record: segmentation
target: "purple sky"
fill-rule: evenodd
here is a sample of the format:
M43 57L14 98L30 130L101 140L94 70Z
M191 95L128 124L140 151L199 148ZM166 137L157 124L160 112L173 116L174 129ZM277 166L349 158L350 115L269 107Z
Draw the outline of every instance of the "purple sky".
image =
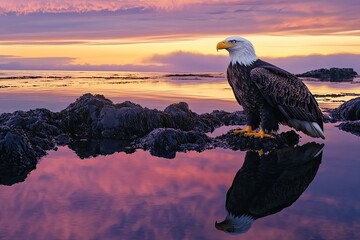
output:
M320 56L315 53L310 56L302 56L301 51L286 59L275 57L269 60L294 72L300 72L319 67L354 67L359 73L360 31L359 17L360 7L360 1L354 0L286 1L282 0L266 1L233 1L229 0L219 1L176 1L110 1L93 0L89 1L73 0L14 0L0 2L0 48L7 49L16 46L30 46L40 45L57 47L62 45L83 44L94 44L90 41L113 40L122 43L128 43L135 39L137 44L144 42L172 42L184 39L193 39L219 36L226 37L230 35L255 35L292 36L296 35L317 36L328 36L330 43L333 36L354 36L354 52L343 51L341 45L335 45L338 49L336 54L331 53ZM144 55L144 59L149 60L149 64L145 66L132 62L128 64L119 64L113 61L105 64L76 64L76 58L65 53L58 56L42 56L14 53L6 50L5 56L0 56L0 69L86 69L150 71L223 71L226 64L226 57L188 52L175 48L166 54L156 55ZM163 67L154 63L163 63Z

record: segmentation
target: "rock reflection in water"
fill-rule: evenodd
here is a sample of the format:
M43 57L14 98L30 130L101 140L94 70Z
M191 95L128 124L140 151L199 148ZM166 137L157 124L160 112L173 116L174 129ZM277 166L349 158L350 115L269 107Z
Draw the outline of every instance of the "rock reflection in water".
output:
M119 152L124 152L130 154L135 152L135 150L130 143L130 141L124 140L102 139L85 139L83 140L75 140L69 143L68 147L76 153L79 158L84 159L92 157L103 156L110 155Z
M254 220L279 212L283 209L293 204L307 188L314 178L318 170L322 157L322 152L324 145L312 142L301 146L290 147L278 149L265 154L261 154L256 151L249 151L246 153L245 160L242 166L235 176L233 182L226 195L226 205L227 215L224 221L215 223L215 227L220 230L230 233L243 233L249 230Z

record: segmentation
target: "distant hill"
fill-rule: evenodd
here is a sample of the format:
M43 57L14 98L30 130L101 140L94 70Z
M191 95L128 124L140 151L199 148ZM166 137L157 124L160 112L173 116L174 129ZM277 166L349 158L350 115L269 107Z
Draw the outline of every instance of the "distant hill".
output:
M352 68L332 68L328 69L323 68L319 69L313 70L300 74L295 75L299 77L310 78L314 78L318 79L322 81L339 82L348 81L352 81L354 77L355 77L359 74Z

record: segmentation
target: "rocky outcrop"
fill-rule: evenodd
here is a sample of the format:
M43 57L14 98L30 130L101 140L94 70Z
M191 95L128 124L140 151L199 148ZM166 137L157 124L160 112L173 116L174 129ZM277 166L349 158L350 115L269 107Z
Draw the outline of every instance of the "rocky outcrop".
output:
M215 146L227 149L237 150L241 150L243 151L248 149L257 150L263 150L264 152L286 146L292 146L296 145L299 141L301 137L294 131L292 130L287 132L281 133L277 135L272 138L263 139L257 138L248 138L236 135L232 135L232 131L215 138L219 141L215 143Z
M16 161L18 167L29 166L33 164L49 150L59 145L67 145L71 148L82 158L87 158L93 156L111 154L115 152L124 152L131 153L139 148L150 151L154 155L162 157L173 158L178 151L187 151L191 150L202 151L206 149L218 147L237 150L252 149L271 149L283 146L290 146L299 141L298 136L294 131L277 135L275 139L258 139L235 136L230 133L214 138L208 136L205 134L223 125L245 125L245 117L243 112L235 112L231 113L216 110L210 113L200 114L191 111L187 103L183 102L172 104L163 111L145 108L137 104L127 101L116 105L101 95L84 94L61 112L55 113L45 109L38 109L25 112L20 110L13 113L5 113L0 115L0 153L2 165ZM345 121L340 125L340 129L358 134L359 130L359 122L354 121L360 119L360 98L355 98L341 105L338 109L332 110L325 120L330 122Z
M48 150L55 149L59 145L67 145L77 153L80 158L85 158L122 152L132 153L138 149L148 150L154 155L167 158L173 158L178 151L184 152L192 150L199 151L217 147L235 149L243 149L253 147L269 149L284 145L294 144L289 136L284 138L280 135L274 139L264 139L244 138L240 135L234 136L229 133L217 138L211 138L205 134L223 125L245 125L245 117L243 112L230 113L223 111L215 111L200 115L191 111L187 103L183 102L170 105L163 111L145 108L137 104L127 101L116 105L101 95L85 94L61 112L55 113L45 109L38 109L25 112L20 110L13 113L5 113L0 115L0 184L10 185L24 180L28 172L35 169L38 159L45 155Z
M28 172L35 169L38 159L45 155L47 150L54 149L56 145L56 137L63 133L62 122L59 114L50 111L46 109L37 109L26 112L22 111L18 111L11 113L0 114L0 184L10 185L14 182L22 182L26 177Z
M347 121L342 123L338 125L339 129L343 130L344 131L349 132L355 135L360 136L360 120L356 120L358 121Z
M358 75L357 72L355 72L353 68L332 68L328 69L322 68L323 69L319 69L310 71L300 74L296 75L299 77L310 78L315 78L320 80L323 81L340 82L345 81L351 81Z
M360 97L359 97L352 99L344 103L337 108L329 111L330 115L329 118L330 118L337 121L343 121L338 126L341 130L349 132L355 135L360 136Z
M340 121L351 121L360 120L360 97L359 97L352 99L344 103L337 108L331 111L331 116L334 118L339 120Z
M24 181L26 177L29 172L36 168L37 160L45 154L45 151L43 150L35 144L34 145L35 140L28 137L24 131L11 128L7 126L0 126L0 184L5 185L11 185L16 182L20 182Z
M147 150L153 155L166 158L174 158L177 152L196 151L200 152L207 149L218 148L237 150L244 150L248 149L269 151L283 147L296 145L299 141L299 135L293 131L278 134L272 139L245 138L241 135L232 135L231 131L218 137L211 137L206 134L223 125L245 125L245 116L243 112L235 112L231 113L216 110L210 113L200 114L191 111L187 103L183 102L172 104L163 111L145 108L137 104L127 101L116 105L101 95L84 94L61 112L54 113L46 109L37 109L29 111L17 111L13 113L5 113L0 115L0 184L9 185L23 181L29 172L36 168L37 161L45 155L47 151L65 145L74 150L81 159L118 152L132 153L139 149ZM339 126L340 129L360 136L360 98L358 97L343 104L335 110L328 110L329 114L323 119L328 122L342 121Z
M136 148L140 148L145 150L149 150L152 155L167 158L173 158L176 156L176 152L184 152L192 150L200 152L213 147L211 144L213 140L205 134L200 132L194 131L183 131L178 129L166 128L160 128L154 130L148 135L138 140L135 144Z
M158 128L172 128L186 131L195 130L201 132L207 132L212 131L219 126L231 124L244 124L245 118L243 112L229 113L222 111L218 111L208 114L199 115L191 111L187 103L182 102L168 106L164 111L153 109L144 108L137 104L129 102L125 102L120 104L115 104L101 95L97 95L85 94L60 113L63 118L63 125L68 133L74 137L91 138L101 138L130 139L143 136Z

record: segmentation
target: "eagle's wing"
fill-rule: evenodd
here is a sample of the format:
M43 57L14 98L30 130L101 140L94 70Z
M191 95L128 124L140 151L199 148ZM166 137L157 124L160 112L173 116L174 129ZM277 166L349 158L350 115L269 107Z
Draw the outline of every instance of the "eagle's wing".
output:
M323 121L322 114L314 97L304 83L291 73L271 65L257 67L250 71L251 79L259 89L262 95L270 105L278 109L284 115L287 120L287 124L311 136L324 138L323 129Z

